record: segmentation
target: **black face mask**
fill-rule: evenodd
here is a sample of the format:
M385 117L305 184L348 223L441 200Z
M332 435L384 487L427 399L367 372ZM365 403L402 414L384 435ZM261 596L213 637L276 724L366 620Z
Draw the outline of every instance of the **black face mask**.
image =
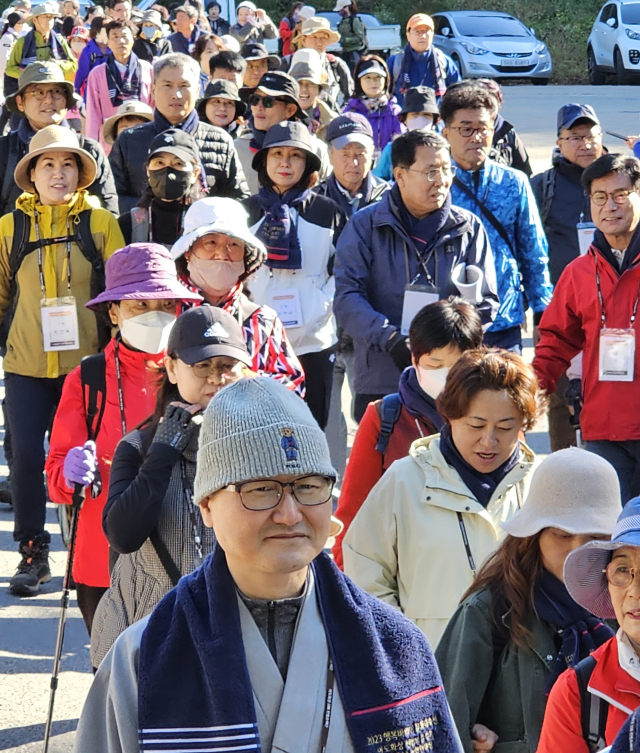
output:
M159 198L174 201L184 197L191 186L193 174L189 171L182 171L167 167L156 170L149 170L149 185L154 195Z

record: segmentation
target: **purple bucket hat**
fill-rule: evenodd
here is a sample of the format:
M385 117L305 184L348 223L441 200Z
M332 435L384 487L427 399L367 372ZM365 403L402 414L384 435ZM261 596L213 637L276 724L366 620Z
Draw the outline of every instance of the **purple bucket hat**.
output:
M178 280L175 264L169 251L162 245L155 243L132 243L116 251L105 264L106 290L84 306L94 310L102 303L126 299L137 300L170 299L196 302L204 300L201 296L191 291Z
M640 496L630 500L622 510L610 541L592 541L571 552L566 559L564 567L564 582L572 598L580 605L595 615L603 619L612 619L616 617L610 597L608 584L604 571L611 559L614 550L627 546L640 548Z

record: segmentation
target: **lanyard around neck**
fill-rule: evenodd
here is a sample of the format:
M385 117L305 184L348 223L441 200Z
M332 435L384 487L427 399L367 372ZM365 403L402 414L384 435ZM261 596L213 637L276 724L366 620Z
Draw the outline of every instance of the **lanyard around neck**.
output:
M595 260L596 281L598 297L601 310L601 317L602 327L606 328L606 316L604 302L601 287L600 277L598 267L598 260L596 255ZM633 308L629 328L632 329L635 321L640 300L640 285L638 291Z
M66 240L66 274L68 294L71 295L71 250L69 222L67 218L67 238L54 238L48 239L43 243L41 240L37 210L34 215L34 220L36 238L38 245L38 262L39 276L42 298L47 298L43 267L43 261L42 248L45 246L52 246L57 244Z
M121 421L122 436L125 436L127 432L126 425L126 418L121 373L121 369L119 356L120 336L118 335L115 341L114 355L118 392L118 398Z

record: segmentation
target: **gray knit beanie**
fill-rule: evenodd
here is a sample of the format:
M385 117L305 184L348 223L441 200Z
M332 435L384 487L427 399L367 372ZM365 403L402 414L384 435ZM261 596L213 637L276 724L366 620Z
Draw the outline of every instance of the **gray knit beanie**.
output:
M194 494L196 504L215 492L230 484L283 475L315 474L336 477L336 472L332 466L326 438L304 401L273 378L260 377L242 379L222 389L214 396L206 410L200 433Z

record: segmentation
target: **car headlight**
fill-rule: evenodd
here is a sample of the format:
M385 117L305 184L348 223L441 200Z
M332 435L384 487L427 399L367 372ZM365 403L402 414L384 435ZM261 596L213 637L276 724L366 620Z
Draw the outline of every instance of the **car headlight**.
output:
M483 48L479 47L467 42L462 41L461 44L468 53L474 55L481 55L488 54L489 51Z
M542 43L540 44L534 48L534 53L541 54L542 54L547 51L546 50L546 44Z
M633 31L630 29L626 28L625 30L626 34L630 39L635 40L640 40L640 33L638 32Z

